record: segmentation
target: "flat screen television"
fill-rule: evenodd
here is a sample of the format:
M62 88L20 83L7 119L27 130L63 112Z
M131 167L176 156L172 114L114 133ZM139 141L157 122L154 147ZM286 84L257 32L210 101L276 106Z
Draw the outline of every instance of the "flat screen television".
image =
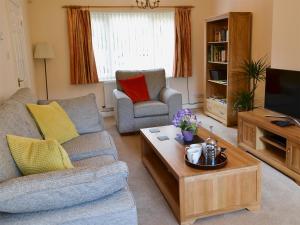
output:
M293 117L300 120L300 71L285 70L269 68L266 73L266 77L265 100L265 108L274 111Z

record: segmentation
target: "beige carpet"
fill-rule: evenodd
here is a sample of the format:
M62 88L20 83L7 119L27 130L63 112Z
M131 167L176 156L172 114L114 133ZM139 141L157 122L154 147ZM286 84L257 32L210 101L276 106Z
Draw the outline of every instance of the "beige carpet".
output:
M262 184L262 207L260 211L252 212L245 210L240 211L198 220L195 224L198 225L300 225L300 188L290 179L274 169L263 163ZM120 136L117 131L115 126L115 122L113 118L105 118L106 127L113 137L119 151L120 159L128 163L130 173L129 180L129 186L135 198L138 210L139 225L174 225L178 224L167 203L147 171L141 162L140 143L139 135L124 136ZM236 144L237 131L233 128L228 128L217 122L203 115L199 115L204 127L208 127L210 124L214 126L214 132L231 143Z

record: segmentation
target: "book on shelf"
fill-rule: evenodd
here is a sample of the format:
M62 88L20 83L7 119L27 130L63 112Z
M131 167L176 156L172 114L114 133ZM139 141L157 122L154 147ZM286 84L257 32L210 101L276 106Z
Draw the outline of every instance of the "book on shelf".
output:
M208 57L208 61L211 62L227 62L227 50L224 46L220 46L212 45L209 48Z
M227 28L223 28L223 29L216 30L215 33L215 42L224 42L228 41L228 35L229 33Z
M226 33L226 41L229 41L229 30L227 28Z
M227 60L226 61L227 56L226 58L227 54L226 50L221 50L221 62L226 62Z
M226 97L220 96L211 96L207 99L209 99L213 100L222 104L227 104L227 100Z
M220 84L225 85L227 85L227 80L208 80L211 82Z

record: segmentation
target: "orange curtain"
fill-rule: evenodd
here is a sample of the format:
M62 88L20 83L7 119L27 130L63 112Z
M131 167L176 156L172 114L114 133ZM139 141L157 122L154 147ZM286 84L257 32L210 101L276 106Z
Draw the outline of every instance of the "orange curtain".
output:
M191 9L187 8L176 8L175 13L175 33L176 39L175 44L175 52L174 67L173 72L174 77L191 77L192 75L192 64L191 41Z
M78 8L68 8L67 10L68 24L70 55L71 84L90 84L99 82L94 55L92 43L92 35L91 26L90 11Z

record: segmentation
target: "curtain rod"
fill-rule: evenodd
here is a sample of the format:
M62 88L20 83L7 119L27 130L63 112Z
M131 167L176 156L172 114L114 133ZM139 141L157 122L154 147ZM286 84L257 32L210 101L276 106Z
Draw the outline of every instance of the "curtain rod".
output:
M125 5L121 6L87 6L71 5L64 5L66 6L62 6L62 8L129 8L131 9L135 8L139 8L136 6L123 6ZM194 6L190 6L184 5L182 6L160 6L156 9L163 8L194 8Z

